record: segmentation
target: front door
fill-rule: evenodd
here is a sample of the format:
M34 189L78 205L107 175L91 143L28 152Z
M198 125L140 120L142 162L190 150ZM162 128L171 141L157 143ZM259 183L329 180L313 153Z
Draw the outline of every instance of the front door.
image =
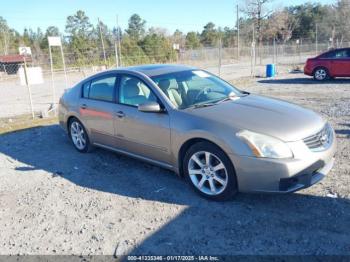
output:
M350 76L350 50L348 49L342 49L340 50L336 50L334 54L334 57L331 62L331 67L332 75L334 76L338 76L343 77Z
M82 119L89 131L91 142L111 146L114 144L115 129L114 125L115 123L114 119L115 105L116 107L115 101L116 75L106 75L92 80L84 84L83 87L82 97L80 100L80 114Z
M126 76L121 76L119 84L119 102L116 107L116 147L129 152L158 161L165 163L170 163L170 131L169 116L166 112L158 113L147 113L139 111L137 107L140 104L153 101L154 102L160 102L150 88L141 80L136 77L125 75Z

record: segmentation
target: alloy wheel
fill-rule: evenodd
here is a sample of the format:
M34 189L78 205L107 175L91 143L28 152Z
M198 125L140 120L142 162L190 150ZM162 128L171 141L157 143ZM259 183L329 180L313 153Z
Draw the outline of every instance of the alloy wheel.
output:
M73 143L76 147L76 148L80 150L84 150L87 144L86 135L84 129L80 123L76 121L73 121L71 124L70 128L70 132Z
M322 80L326 79L327 75L327 73L325 69L317 69L315 72L315 78L318 80Z
M227 186L228 182L228 176L226 168L223 162L217 156L212 153L205 151L201 151L192 155L188 163L188 173L192 182L195 187L203 193L209 195L217 195L223 192Z

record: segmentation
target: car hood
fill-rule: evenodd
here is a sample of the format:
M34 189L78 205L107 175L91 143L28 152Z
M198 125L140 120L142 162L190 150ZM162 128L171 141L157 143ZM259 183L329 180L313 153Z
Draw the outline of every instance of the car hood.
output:
M213 106L191 109L190 113L207 119L214 122L218 122L229 125L235 129L244 129L275 137L287 142L300 140L317 132L324 126L325 122L319 115L312 111L284 101L255 95L248 95L233 101L223 102Z

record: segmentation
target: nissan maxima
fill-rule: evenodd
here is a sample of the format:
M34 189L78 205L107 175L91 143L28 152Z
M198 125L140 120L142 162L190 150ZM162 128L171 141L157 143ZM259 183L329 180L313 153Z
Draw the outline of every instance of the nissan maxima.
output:
M78 151L84 153L88 152L94 147L100 147L154 164L173 171L188 181L195 191L207 198L215 200L230 199L239 192L291 193L310 186L321 180L332 169L336 147L335 133L330 124L314 112L291 103L249 93L238 89L213 74L197 68L177 65L145 65L105 71L86 78L64 93L59 102L59 122Z

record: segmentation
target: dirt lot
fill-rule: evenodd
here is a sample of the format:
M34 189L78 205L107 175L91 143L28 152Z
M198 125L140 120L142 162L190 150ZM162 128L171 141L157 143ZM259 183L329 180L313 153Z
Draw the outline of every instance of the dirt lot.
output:
M259 79L249 82L245 90L280 98L311 108L320 113L331 122L337 133L338 147L335 167L321 183L295 194L287 195L256 195L240 194L235 200L223 203L209 202L199 197L180 179L170 172L135 160L102 150L97 150L90 154L79 154L71 145L63 131L56 125L49 125L0 136L0 254L109 254L124 254L129 252L136 254L269 254L350 254L350 80L337 80L327 83L318 84L300 75L290 75L283 78L272 80Z

